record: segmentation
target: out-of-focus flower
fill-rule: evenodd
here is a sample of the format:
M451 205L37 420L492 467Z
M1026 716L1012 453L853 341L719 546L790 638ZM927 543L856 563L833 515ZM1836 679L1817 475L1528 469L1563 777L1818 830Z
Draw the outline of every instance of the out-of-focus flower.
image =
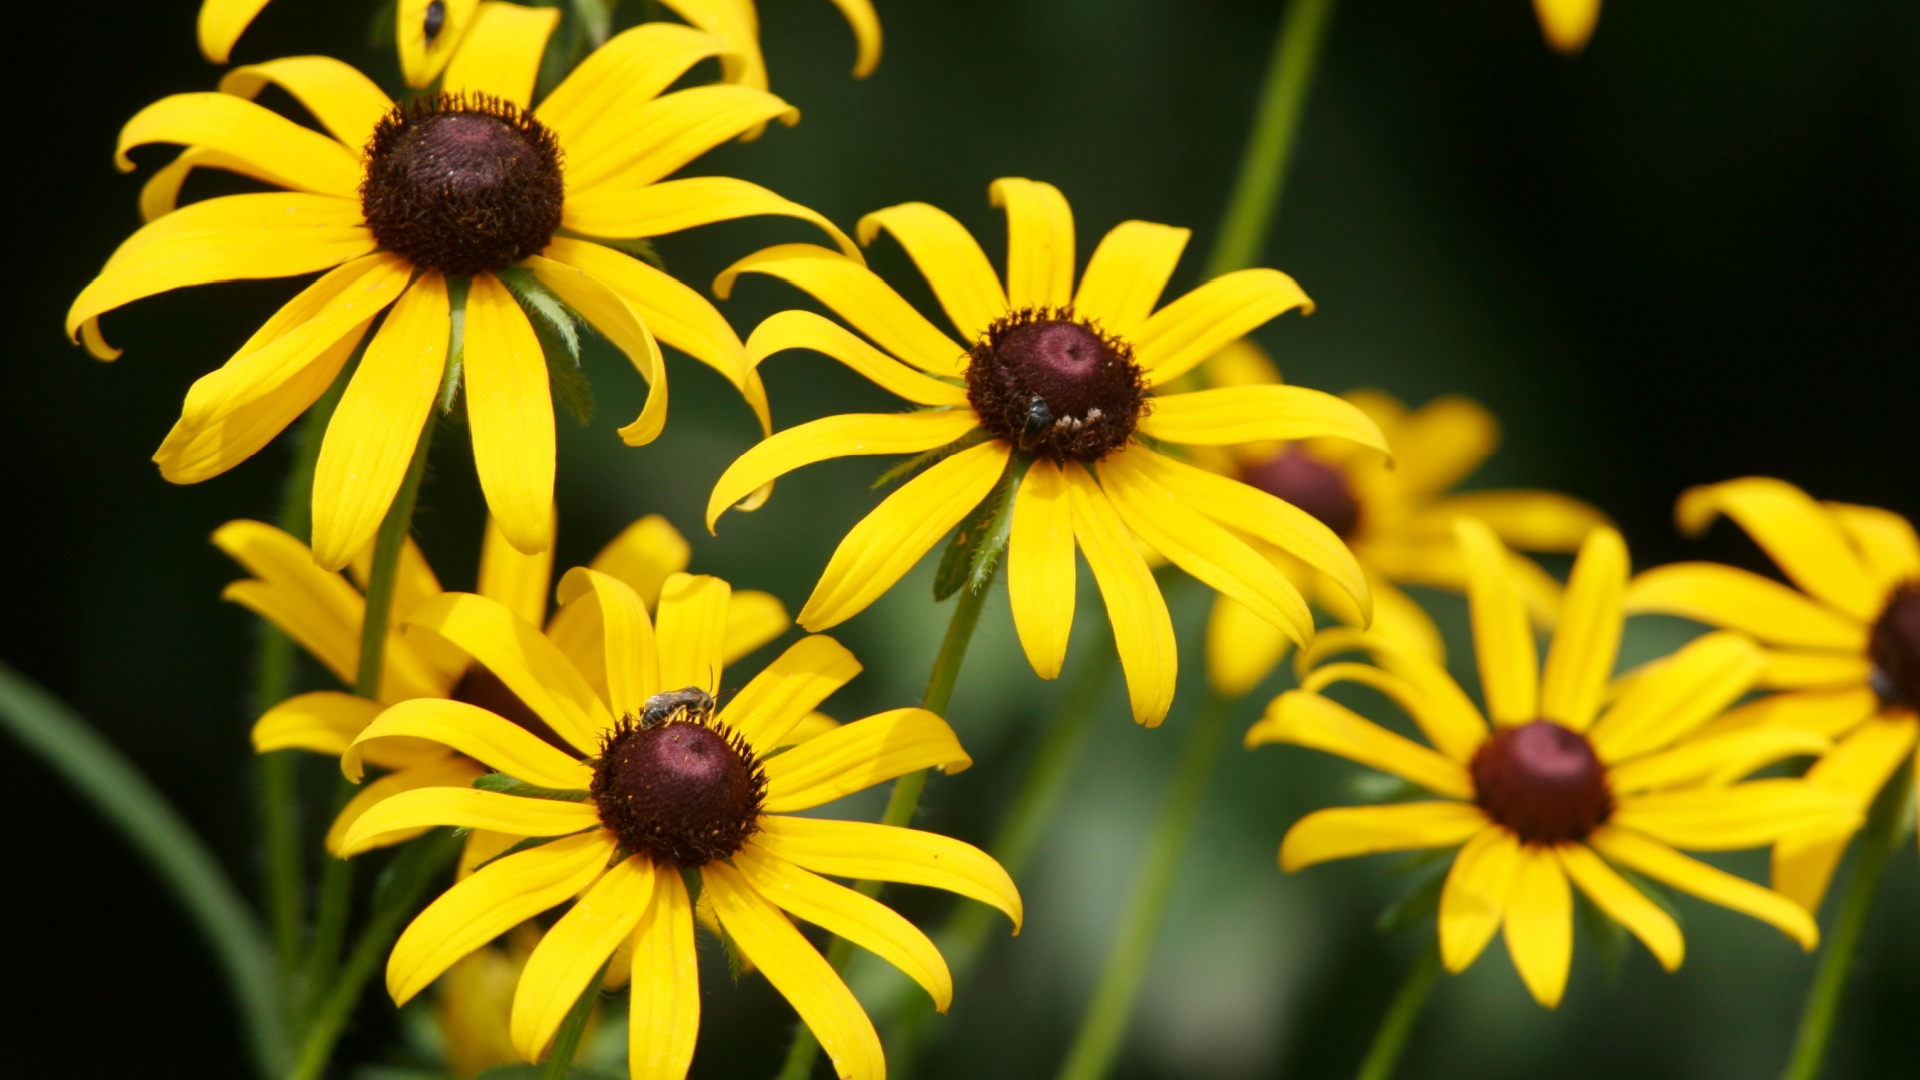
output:
M1103 237L1075 288L1074 222L1067 202L1052 185L1011 177L991 185L992 201L1006 210L1010 236L1004 286L979 245L958 221L928 203L907 203L868 214L857 229L865 243L885 229L906 248L961 337L945 334L859 261L814 245L770 247L729 267L715 284L724 298L742 272L778 276L816 297L874 343L816 314L788 310L761 323L747 345L752 362L795 347L821 352L920 408L907 413L834 415L779 432L738 458L709 497L709 527L731 505L783 473L814 462L848 455L919 454L907 467L934 462L880 504L842 540L798 620L812 631L834 626L871 604L985 499L996 499L989 528L1006 544L1008 593L1019 638L1036 673L1053 679L1061 669L1074 612L1076 548L1085 555L1107 606L1137 721L1156 725L1169 711L1177 669L1172 622L1140 546L1152 549L1303 642L1313 632L1312 616L1298 590L1242 537L1253 536L1332 577L1364 613L1370 605L1365 577L1346 546L1318 518L1265 492L1164 455L1146 441L1207 446L1324 437L1387 449L1377 425L1358 408L1330 395L1290 385L1239 386L1166 394L1165 386L1256 326L1312 303L1291 277L1270 268L1228 273L1155 310L1189 235L1188 229L1125 221Z
M767 69L759 40L759 24L754 0L661 0L662 4L695 26L725 39L733 49L721 59L727 81L763 89L768 87ZM882 33L877 14L869 0L831 0L847 21L855 36L857 51L853 72L854 78L864 78L876 68L881 56Z
M1636 577L1626 596L1627 611L1677 615L1750 634L1769 648L1763 685L1782 691L1739 708L1715 724L1716 730L1757 732L1799 729L1834 738L1838 743L1807 771L1807 780L1845 794L1864 810L1920 742L1920 543L1909 521L1885 509L1814 500L1800 489L1777 479L1752 477L1691 489L1678 500L1677 515L1682 531L1697 535L1723 514L1752 536L1799 591L1739 568L1707 563L1685 563L1655 568ZM1854 829L1836 826L1804 830L1777 843L1773 852L1773 887L1816 911Z
M1582 51L1591 37L1599 16L1601 4L1600 0L1532 0L1545 38L1551 47L1561 53L1571 55Z
M391 706L356 738L341 767L356 778L365 754L394 739L435 741L499 771L469 789L420 789L395 795L370 809L348 830L347 851L373 846L389 835L436 825L483 829L529 838L436 898L400 936L388 964L388 987L396 1002L406 1002L462 957L516 924L573 899L533 951L515 991L509 1036L524 1059L539 1060L571 1006L609 964L627 966L631 977L630 1064L635 1076L682 1077L692 1059L701 1009L694 941L696 898L708 902L727 940L790 1001L845 1077L884 1076L882 1049L870 1020L836 973L788 919L797 916L874 952L916 980L943 1010L951 997L951 976L932 941L891 909L818 875L932 885L997 906L1018 924L1022 908L1012 881L991 857L959 841L907 828L791 816L912 771L936 766L952 772L971 764L946 722L924 709L899 709L849 723L775 755L817 705L861 670L851 653L824 635L799 640L720 708L713 697L722 677L732 589L718 578L675 575L666 581L654 621L636 593L616 578L580 567L562 579L560 620L593 627L600 650L590 671L508 608L479 595L446 593L417 607L407 622L456 644L482 663L559 736L563 750L488 710L455 701L418 699Z
M1639 938L1669 971L1683 960L1683 939L1675 920L1616 870L1615 865L1774 925L1810 950L1817 942L1817 925L1790 899L1681 854L1760 847L1807 827L1854 827L1861 817L1853 801L1800 779L1740 780L1776 760L1821 751L1826 739L1794 728L1701 735L1700 730L1749 689L1766 664L1762 650L1743 635L1719 631L1609 685L1622 627L1628 560L1624 543L1611 527L1593 530L1577 560L1543 672L1512 559L1488 527L1469 518L1454 524L1466 566L1479 671L1492 727L1441 667L1397 642L1345 628L1326 632L1302 655L1303 689L1281 694L1247 736L1248 746L1284 741L1331 752L1391 774L1440 798L1314 811L1288 830L1279 857L1287 870L1360 854L1458 847L1439 899L1439 948L1448 971L1461 972L1502 929L1513 961L1534 999L1551 1008L1560 1001L1571 963L1573 908L1570 880L1601 910ZM1432 748L1380 727L1318 693L1338 681L1377 689L1408 714ZM1370 652L1376 665L1348 662L1314 666L1331 655L1356 650Z
M1438 661L1444 657L1440 633L1426 612L1397 585L1408 584L1457 591L1466 588L1466 573L1450 524L1456 516L1482 519L1507 545L1525 552L1572 552L1606 517L1584 502L1551 492L1526 490L1449 491L1489 457L1499 439L1497 422L1481 405L1465 397L1443 396L1412 411L1381 391L1361 390L1342 395L1378 423L1397 459L1391 469L1383 456L1340 439L1210 449L1197 460L1312 513L1347 542L1366 574L1374 601L1372 629ZM1218 691L1234 698L1248 693L1273 670L1291 644L1287 637L1226 595L1217 596L1207 630L1209 676ZM1315 603L1344 624L1359 625L1362 617L1343 589L1291 556L1255 541L1255 545ZM1202 372L1211 386L1254 385L1280 382L1279 374L1258 346L1242 340L1209 361ZM1516 553L1513 565L1537 625L1550 626L1559 604L1560 586L1532 561Z
M324 437L313 488L314 554L328 570L342 567L369 541L398 489L456 346L478 474L492 514L515 547L534 552L550 532L556 439L547 359L523 303L573 341L576 313L623 350L653 387L640 416L619 433L632 446L655 439L666 418L665 374L654 333L729 377L766 425L765 392L725 319L694 290L618 248L622 242L743 216L774 214L803 218L858 252L824 217L755 185L725 177L661 179L732 136L771 119L797 121L797 111L765 91L724 84L660 93L692 65L727 48L719 38L671 23L641 26L610 40L534 109L533 80L557 11L496 4L483 7L437 94L399 108L357 70L329 58L299 57L235 69L222 80L227 93L175 94L139 112L121 132L119 163L132 146L170 142L188 147L142 194L149 223L124 242L70 308L67 324L103 360L119 355L99 335L98 316L144 296L215 281L327 272L274 315L225 366L197 381L155 459L168 480L189 484L220 473L252 455L324 393L384 310ZM292 191L223 196L174 209L181 181L195 167L226 168ZM271 83L300 101L331 135L305 128L247 99ZM450 286L468 278L462 338L455 338Z

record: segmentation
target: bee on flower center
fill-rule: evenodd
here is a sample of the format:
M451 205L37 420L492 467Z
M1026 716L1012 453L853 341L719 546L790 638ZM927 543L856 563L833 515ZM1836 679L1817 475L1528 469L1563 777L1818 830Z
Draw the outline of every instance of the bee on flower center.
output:
M1345 475L1296 445L1262 462L1241 466L1241 480L1305 511L1320 521L1344 540L1351 540L1360 526L1362 507Z
M1603 767L1586 736L1549 720L1539 720L1500 730L1480 746L1470 765L1478 805L1496 822L1513 833L1524 843L1541 846L1581 840L1610 817L1614 805Z
M381 120L367 146L360 195L366 223L381 247L406 257L417 266L452 276L496 272L544 249L560 223L563 197L562 154L556 137L525 110L490 96L439 94L399 107Z
M1868 650L1871 663L1871 681L1881 700L1888 705L1903 704L1909 708L1920 709L1920 583L1907 583L1893 592L1885 609L1872 628Z
M1128 444L1146 404L1144 377L1127 343L1076 317L1070 308L1028 308L995 321L970 351L967 373L968 399L988 434L1032 455L1053 460L1095 462Z
M713 698L701 689L689 688L656 694L647 701L638 717L626 717L605 736L589 790L602 823L630 851L644 854L656 862L689 870L735 854L756 831L766 786L766 776L744 738L713 718Z

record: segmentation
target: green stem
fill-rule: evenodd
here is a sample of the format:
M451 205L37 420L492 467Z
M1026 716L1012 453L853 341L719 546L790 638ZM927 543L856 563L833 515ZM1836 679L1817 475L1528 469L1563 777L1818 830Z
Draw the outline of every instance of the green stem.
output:
M215 858L160 792L124 756L57 698L5 665L0 665L0 724L81 793L127 838L172 890L211 947L224 970L239 1007L256 1065L266 1077L277 1074L286 1051L272 948L262 928Z
M552 1046L539 1074L540 1080L566 1080L597 1001L607 965L603 964L599 971L589 983L563 1020L555 1035Z
M1226 744L1234 701L1210 691L1188 739L1133 890L1133 895L1072 1048L1058 1076L1063 1080L1100 1080L1107 1075L1121 1047L1190 837L1212 776Z
M1308 93L1331 21L1335 0L1291 0L1281 25L1218 238L1205 272L1209 278L1253 265L1263 249L1283 187Z
M923 696L923 708L944 717L950 703L957 678L993 581L992 572L976 588L964 587L958 591L958 599ZM911 823L927 778L926 769L900 777L896 782L881 823L903 827ZM803 1023L797 1027L778 1080L806 1080L821 1048L811 1031ZM836 971L843 971L852 955L852 944L836 936L825 956ZM856 890L871 898L881 890L879 882L863 881L856 884Z
M1356 1080L1387 1080L1393 1073L1416 1021L1422 1013L1440 969L1440 956L1437 939L1427 946L1401 986L1377 1030Z
M1852 965L1863 937L1877 889L1892 847L1899 842L1901 817L1912 785L1911 764L1902 768L1883 788L1869 812L1839 914L1827 940L1811 987L1791 1058L1783 1075L1786 1080L1814 1080L1821 1072Z

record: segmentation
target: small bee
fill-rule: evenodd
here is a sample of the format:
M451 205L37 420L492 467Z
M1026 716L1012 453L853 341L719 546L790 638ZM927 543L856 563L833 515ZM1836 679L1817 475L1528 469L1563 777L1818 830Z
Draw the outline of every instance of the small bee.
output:
M1054 424L1054 419L1045 399L1036 394L1028 404L1026 417L1019 439L1019 447L1023 450L1030 450L1042 440Z
M444 0L432 0L426 7L423 23L426 45L431 46L444 27L446 12Z
M667 722L677 713L686 713L686 720L703 723L715 710L715 699L706 691L695 687L657 693L648 698L644 705L639 718L639 726L644 730L650 730Z

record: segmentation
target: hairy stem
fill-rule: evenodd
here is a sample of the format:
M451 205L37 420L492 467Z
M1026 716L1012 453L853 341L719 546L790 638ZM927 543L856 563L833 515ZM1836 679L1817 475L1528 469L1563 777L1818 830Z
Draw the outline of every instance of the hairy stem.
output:
M1375 1034L1356 1080L1387 1080L1392 1075L1417 1020L1423 1011L1440 968L1440 955L1436 937L1423 952L1398 991Z

